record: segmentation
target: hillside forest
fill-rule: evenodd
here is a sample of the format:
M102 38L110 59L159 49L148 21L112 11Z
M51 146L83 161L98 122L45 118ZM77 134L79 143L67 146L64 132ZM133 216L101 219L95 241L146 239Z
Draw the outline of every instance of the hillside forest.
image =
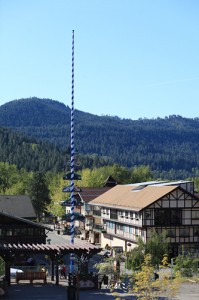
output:
M76 158L77 168L82 169L88 168L93 169L108 166L119 165L130 170L142 166L148 166L154 178L170 180L186 179L199 176L199 118L189 119L178 116L169 116L164 118L131 120L108 116L99 116L75 110L75 136ZM38 171L45 172L49 171L60 172L68 165L70 149L70 108L62 103L49 99L40 99L35 97L31 98L10 101L0 107L0 141L1 145L0 154L0 161L16 165L18 169L23 168L29 172L34 172Z

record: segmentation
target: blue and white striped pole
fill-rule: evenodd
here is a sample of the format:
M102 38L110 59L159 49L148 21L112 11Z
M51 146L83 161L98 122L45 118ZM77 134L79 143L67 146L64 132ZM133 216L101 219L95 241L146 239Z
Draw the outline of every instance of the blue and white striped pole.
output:
M71 245L74 245L75 222L74 217L74 160L75 154L74 135L74 29L72 32L72 85L71 104L71 172L70 191L71 211L71 219L70 234L71 236L70 241ZM71 253L70 258L70 272L73 273L74 271L74 255L75 254Z

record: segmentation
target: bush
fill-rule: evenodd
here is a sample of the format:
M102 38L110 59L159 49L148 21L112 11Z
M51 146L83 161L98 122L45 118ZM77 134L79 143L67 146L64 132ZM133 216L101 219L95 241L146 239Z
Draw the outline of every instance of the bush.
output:
M197 274L198 272L198 259L193 257L189 252L187 255L183 254L178 256L175 260L174 272L175 274L178 270L180 272L181 276L186 277L191 277Z

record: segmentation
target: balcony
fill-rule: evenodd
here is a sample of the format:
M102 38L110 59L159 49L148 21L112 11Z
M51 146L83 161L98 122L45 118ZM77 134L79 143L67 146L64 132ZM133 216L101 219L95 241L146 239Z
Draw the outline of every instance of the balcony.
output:
M101 210L93 210L93 216L100 216L101 218Z
M106 225L100 224L93 224L93 231L97 231L102 233L106 233L107 232L106 227Z
M110 215L110 219L117 220L118 220L118 214L114 212L114 214L111 210Z
M85 224L85 230L90 231L93 229L93 224L91 221L89 224L89 222Z
M93 216L93 211L91 210L86 210L85 212L85 216Z

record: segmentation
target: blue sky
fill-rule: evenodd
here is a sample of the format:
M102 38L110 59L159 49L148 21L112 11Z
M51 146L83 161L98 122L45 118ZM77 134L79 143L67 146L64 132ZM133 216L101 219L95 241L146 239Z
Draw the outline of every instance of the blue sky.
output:
M100 115L108 115L131 119L164 117L175 114L190 118L199 117L198 107L199 87L199 0L69 0L0 0L0 105L12 100L30 97L49 98L71 105L71 60L72 30L75 30L75 108L85 112Z

